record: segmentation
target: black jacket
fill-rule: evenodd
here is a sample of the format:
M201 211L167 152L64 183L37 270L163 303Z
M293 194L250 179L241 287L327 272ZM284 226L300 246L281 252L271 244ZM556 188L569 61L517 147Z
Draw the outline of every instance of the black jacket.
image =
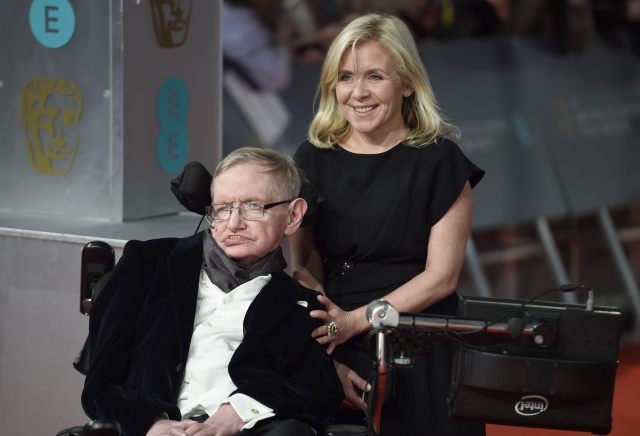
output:
M90 418L110 419L119 421L125 436L144 435L154 420L165 411L171 419L182 419L176 404L183 377L192 334L202 257L202 232L192 237L181 239L173 238L128 242L111 278L92 308L89 336L92 356L82 395L83 408ZM229 364L229 373L239 393L243 393L272 408L279 418L293 417L315 425L338 409L343 397L343 392L332 361L323 348L309 335L318 322L309 316L309 311L322 308L316 300L317 293L301 286L283 272L277 272L256 297L248 309L243 325L245 335ZM302 300L309 302L306 308L297 303Z

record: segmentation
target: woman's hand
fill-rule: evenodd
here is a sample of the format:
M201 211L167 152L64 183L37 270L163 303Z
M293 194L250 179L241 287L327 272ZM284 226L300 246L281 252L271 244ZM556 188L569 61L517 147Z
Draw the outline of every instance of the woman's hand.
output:
M364 398L364 392L369 392L371 388L370 384L358 375L355 371L343 364L334 360L334 364L345 394L345 398L342 404L344 408L365 410L366 404ZM357 389L363 392L362 396L355 390Z
M358 333L356 330L356 321L354 312L348 312L344 311L327 297L321 294L317 298L320 303L324 305L326 310L315 310L310 312L310 316L321 320L325 323L312 331L312 337L316 339L320 344L328 345L327 351L330 355L338 344L340 345Z

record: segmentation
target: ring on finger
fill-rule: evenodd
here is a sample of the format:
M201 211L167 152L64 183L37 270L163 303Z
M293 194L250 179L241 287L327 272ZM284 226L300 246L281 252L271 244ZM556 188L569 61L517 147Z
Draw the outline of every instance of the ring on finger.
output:
M332 341L336 338L339 328L337 323L334 321L332 321L327 324L327 334L328 338Z

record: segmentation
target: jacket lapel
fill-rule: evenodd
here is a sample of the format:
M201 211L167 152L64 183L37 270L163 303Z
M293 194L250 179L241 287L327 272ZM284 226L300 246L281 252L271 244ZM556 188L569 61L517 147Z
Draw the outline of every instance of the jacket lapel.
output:
M168 265L170 293L170 301L173 307L178 331L180 353L183 362L187 360L193 328L199 283L199 277L202 265L203 248L202 239L204 232L200 232L195 236L181 240L172 251L168 259ZM273 274L272 279L261 291L250 305L244 320L244 330L252 332L252 337L244 340L259 341L285 316L303 295L284 272L280 271Z
M251 331L251 338L245 336L245 341L260 341L266 334L270 333L273 327L278 324L283 317L291 310L291 306L295 304L300 294L292 284L290 278L283 272L277 272L272 275L271 280L260 292L251 304L245 317L244 324L245 334Z
M179 345L182 362L187 359L193 328L198 291L200 270L202 265L202 237L205 232L201 232L191 237L180 241L176 246L167 260L168 264L170 293L171 303L173 307L178 331Z

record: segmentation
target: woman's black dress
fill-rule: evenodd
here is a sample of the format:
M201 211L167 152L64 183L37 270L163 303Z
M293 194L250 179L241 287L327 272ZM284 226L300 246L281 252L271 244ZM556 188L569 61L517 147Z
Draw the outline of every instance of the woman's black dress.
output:
M467 159L457 145L445 139L422 148L413 148L400 144L381 154L355 154L337 146L333 150L319 149L307 142L301 144L295 154L295 159L317 192L317 201L310 206L309 220L312 224L315 244L323 260L325 277L324 288L327 296L344 310L352 310L384 296L423 271L425 267L430 229L443 216L458 197L467 181L474 187L485 173ZM484 435L484 424L449 420L446 398L449 390L452 343L430 341L424 343L424 350L416 355L412 368L395 367L392 396L384 405L382 431L396 436ZM338 347L333 356L366 377L371 369L371 359L364 346L361 335ZM455 315L458 297L454 293L425 312ZM362 414L355 419L362 425ZM344 422L346 415L335 419Z

